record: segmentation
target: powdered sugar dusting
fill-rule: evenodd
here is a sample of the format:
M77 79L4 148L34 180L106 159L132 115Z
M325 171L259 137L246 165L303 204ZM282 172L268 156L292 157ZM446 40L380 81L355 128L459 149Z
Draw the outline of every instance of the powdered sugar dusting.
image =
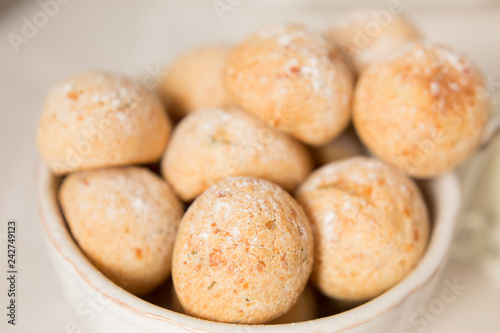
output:
M307 220L300 206L284 191L274 184L259 179L246 177L235 177L226 179L211 187L196 199L184 216L177 237L173 260L174 270L173 278L177 288L183 288L188 281L190 285L199 285L204 287L180 289L180 297L191 294L209 300L211 304L218 299L210 298L215 288L219 295L230 296L234 301L229 306L236 304L239 309L241 298L243 307L256 299L252 296L260 293L263 285L269 290L295 295L307 280L311 270L313 261L312 234ZM218 202L225 203L231 207L224 208ZM282 281L285 277L287 282L284 290Z
M279 45L285 46L289 45L291 41L291 37L288 35L279 36L277 40Z
M424 57L425 53L424 51L420 49L416 49L414 52L415 57L420 58Z
M144 201L139 197L138 197L134 199L132 203L132 206L136 213L142 213L142 212L145 208L146 207Z
M439 84L435 82L431 82L430 84L431 92L434 96L435 95L439 94L440 90L440 88Z
M450 50L444 48L440 48L440 53L448 63L459 71L461 72L464 70L463 57L462 57L457 53L455 53Z
M342 227L341 223L337 220L337 216L334 212L330 211L325 214L323 221L323 225L325 229L325 236L328 242L338 242L339 240Z
M74 88L72 84L64 84L61 88L62 92L67 94L68 93L74 90Z
M310 85L315 93L326 93L331 92L331 89L324 89L333 79L328 76L335 75L328 56L328 52L329 48L325 39L317 32L309 28L301 26L276 25L262 30L257 35L264 38L274 38L277 44L290 49L289 53L294 53L300 55L301 60L293 58L285 64L285 70L296 69L298 73L310 81Z
M345 201L343 204L343 208L346 210L350 210L353 209L353 206L351 202L349 201Z
M152 112L153 98L142 86L123 76L96 72L89 72L80 74L69 78L54 87L48 97L48 101L58 105L50 110L55 113L58 120L63 123L71 123L78 119L86 119L90 120L101 117L102 118L106 117L112 121L115 116L121 123L121 130L127 133L137 130L133 121L130 121L129 115L135 110L139 108L146 113ZM134 113L140 115L144 113ZM69 113L68 110L74 110Z
M305 148L295 141L282 133L269 128L265 122L253 116L238 110L206 109L192 114L183 119L174 132L165 159L165 173L172 184L181 195L195 197L212 184L226 177L243 175L248 176L253 176L270 180L287 189L296 187L311 169L310 159ZM182 181L189 176L190 182Z

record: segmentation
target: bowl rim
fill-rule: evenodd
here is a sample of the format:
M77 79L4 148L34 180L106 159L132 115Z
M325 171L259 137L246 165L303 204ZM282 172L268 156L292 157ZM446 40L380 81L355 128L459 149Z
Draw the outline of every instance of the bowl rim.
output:
M40 158L36 168L36 181L39 215L47 239L60 257L92 288L120 308L151 319L168 323L191 332L240 332L242 328L255 333L273 332L278 333L305 331L310 329L341 332L360 326L381 316L397 307L413 294L417 292L439 272L450 247L460 206L461 193L457 175L454 171L447 173L427 182L431 190L430 194L435 210L432 230L425 253L419 263L410 274L397 284L379 296L353 309L330 316L299 323L264 325L248 325L221 323L193 317L157 306L127 292L114 284L94 267L75 243L62 216L57 197L58 179ZM110 284L114 285L112 294L108 293Z

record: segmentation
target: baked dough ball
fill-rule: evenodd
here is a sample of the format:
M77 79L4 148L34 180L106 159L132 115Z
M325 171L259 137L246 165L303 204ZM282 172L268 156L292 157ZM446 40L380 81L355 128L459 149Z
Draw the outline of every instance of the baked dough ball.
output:
M313 242L309 223L302 209L291 196L277 185L264 180L248 177L232 177L224 180L211 187L195 200L183 217L175 243L172 275L175 288L180 301L187 314L215 321L248 324L264 323L276 318L288 311L297 300L308 280L313 262Z
M353 85L352 74L340 51L319 34L301 25L278 25L262 29L248 38L231 51L227 59L225 73L226 85L234 100L245 110L263 119L272 126L290 134L303 142L313 145L319 145L329 142L342 132L349 122L352 90Z
M294 323L307 321L312 320L318 318L318 309L316 295L314 290L310 286L306 286L304 290L293 307L284 315L270 322L271 325L282 324Z
M136 295L146 294L162 283L170 275L173 246L178 225L182 216L183 210L180 203L167 183L147 169L139 167L123 167L79 172L69 175L62 184L59 195L61 206L73 236L82 250L93 264L105 275L124 289Z
M182 55L172 63L168 70L167 74L160 86L160 92L168 106L168 111L174 119L179 119L185 115L195 110L202 108L224 108L233 105L232 101L223 82L223 68L225 61L231 47L222 46L210 46L197 49Z
M152 163L160 159L168 140L171 129L171 124L158 98L140 85L123 76L97 72L88 72L73 76L55 85L47 96L38 128L37 141L40 153L53 172L59 175L75 171L111 166L118 166L132 164Z
M341 135L331 142L321 146L316 147L312 150L314 159L317 165L321 166L329 163L335 161L355 156L362 155L365 153L365 148L357 136L353 128L349 126L349 129L341 134Z
M163 174L179 195L185 201L191 201L214 183L229 176L252 176L272 181L290 191L294 190L312 169L312 163L310 155L304 146L287 135L270 128L261 120L249 114L237 110L207 109L188 115L175 129L170 143L163 158L162 169Z
M333 298L351 301L364 300L377 296L401 280L415 267L422 255L428 239L429 225L427 209L418 188L413 181L398 170L374 159L363 157L354 157L349 159L329 164L312 173L297 190L297 199L304 208L311 222L315 243L315 266L311 278L312 282L326 295Z
M489 100L485 81L479 70L466 57L443 45L426 43L412 43L389 58L370 67L361 75L356 89L353 119L356 130L360 138L373 153L385 161L400 168L410 175L419 178L433 177L448 171L466 160L479 146L489 115Z
M386 56L388 53L397 49L407 42L420 40L421 36L414 26L401 14L393 14L387 10L365 9L359 9L343 14L326 33L327 37L338 45L347 57L356 72L360 72L370 65Z

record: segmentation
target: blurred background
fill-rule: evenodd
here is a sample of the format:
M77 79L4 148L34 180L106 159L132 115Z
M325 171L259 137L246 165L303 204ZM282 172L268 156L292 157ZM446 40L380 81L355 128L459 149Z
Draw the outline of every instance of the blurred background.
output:
M95 332L82 321L75 309L67 306L45 251L42 231L37 213L34 176L38 156L35 144L35 131L45 94L56 81L81 71L96 69L121 72L139 78L157 75L171 60L182 52L206 44L236 42L263 25L279 22L301 22L324 30L343 11L355 6L387 7L391 1L264 0L216 0L150 1L116 0L89 1L77 0L0 0L0 161L0 248L4 248L7 220L18 220L18 257L19 261L18 302L18 326L7 327L4 313L0 311L0 332L78 332L67 328L67 323L78 322L85 332ZM451 260L446 268L443 280L457 280L468 288L439 314L430 316L425 332L498 332L500 323L500 140L496 140L489 149L477 154L475 158L459 170L464 188L464 208ZM411 19L427 39L444 42L466 53L484 71L494 94L500 93L500 1L494 0L396 0L403 8L403 13ZM0 281L0 308L4 309L7 283L3 277ZM0 271L6 271L6 260L0 259ZM439 286L434 297L441 297Z

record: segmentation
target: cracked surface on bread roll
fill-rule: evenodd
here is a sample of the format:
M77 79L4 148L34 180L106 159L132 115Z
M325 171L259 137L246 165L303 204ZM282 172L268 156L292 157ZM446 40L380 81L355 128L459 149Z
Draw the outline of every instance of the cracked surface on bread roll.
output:
M303 207L310 220L315 242L315 265L311 278L312 282L326 295L341 300L352 301L365 300L375 297L400 281L416 266L424 251L429 233L429 220L426 206L418 188L412 180L396 169L372 158L362 157L354 157L342 161L330 163L313 172L297 190L297 200Z
M361 74L356 88L353 113L353 120L357 133L365 145L379 158L403 170L412 177L423 178L434 177L450 170L470 157L480 144L490 111L490 99L485 80L479 69L463 55L444 45L418 42L408 45L384 60L370 67Z

